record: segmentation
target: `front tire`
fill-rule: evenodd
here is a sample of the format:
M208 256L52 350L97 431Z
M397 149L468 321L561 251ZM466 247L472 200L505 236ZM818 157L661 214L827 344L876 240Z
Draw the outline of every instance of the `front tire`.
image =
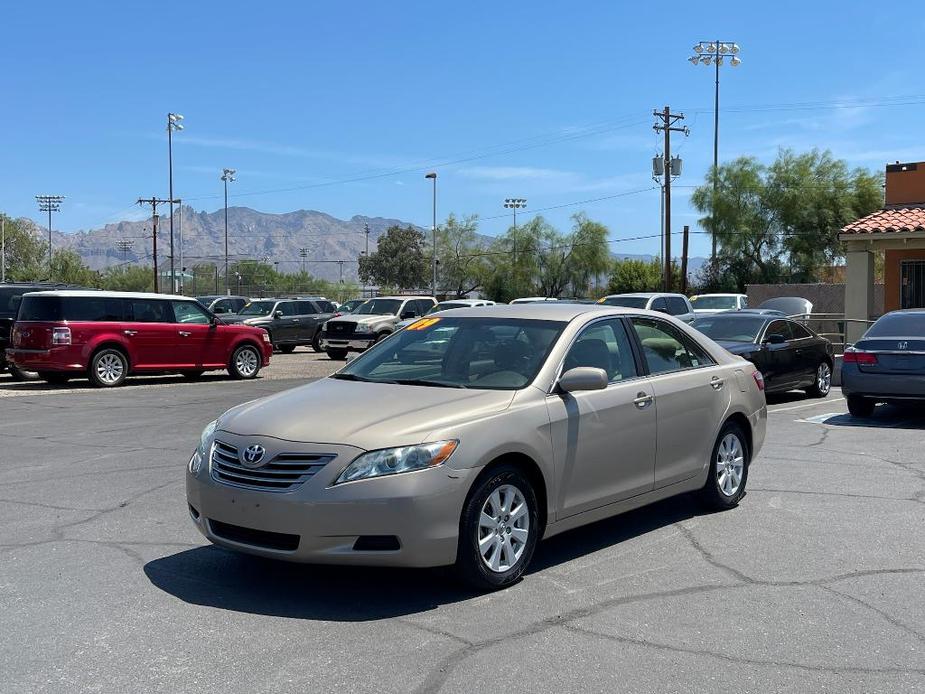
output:
M311 346L314 352L318 353L322 353L325 351L321 345L321 332L320 330L315 333L312 341Z
M340 349L328 348L327 353L330 359L335 360L345 360L349 351L345 349Z
M257 348L250 344L246 344L237 348L233 353L228 370L229 374L235 379L244 380L252 379L256 377L261 367L261 356Z
M103 348L92 357L88 373L90 383L97 387L105 388L121 386L125 381L128 374L129 366L127 357L120 351L114 348Z
M720 431L712 451L708 477L704 486L700 492L700 496L705 505L714 510L725 510L735 507L744 495L745 491L750 460L750 453L744 433L736 422L727 422Z
M867 418L872 415L876 404L873 400L857 395L849 395L847 398L847 404L849 412L852 416L860 418Z
M480 590L486 591L503 589L518 581L530 563L539 537L542 532L539 522L538 506L534 490L530 482L518 468L506 465L493 470L479 482L469 495L461 516L456 568L461 579Z
M284 354L290 354L294 352L296 348L296 345L290 345L279 345L278 348L279 351Z
M814 384L805 390L809 396L816 398L825 398L829 393L831 388L832 370L830 364L824 360L816 367Z

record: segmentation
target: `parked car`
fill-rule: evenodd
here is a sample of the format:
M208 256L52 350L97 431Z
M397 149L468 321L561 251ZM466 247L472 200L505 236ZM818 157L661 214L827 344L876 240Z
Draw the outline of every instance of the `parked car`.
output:
M495 302L481 299L453 299L437 303L424 314L429 315L441 311L461 308L470 308L484 306L495 305ZM404 328L417 320L416 318L409 318L399 322L396 326L396 329Z
M523 298L518 298L511 301L510 304L514 305L519 304L535 303L552 302L558 301L558 299L554 297L521 297Z
M780 311L788 316L800 316L812 313L813 303L806 299L799 297L776 297L767 300L759 304L758 308L772 309Z
M692 296L690 302L694 312L697 316L714 314L724 311L745 309L748 305L748 299L746 294L715 293L711 294L704 294Z
M849 411L853 416L866 417L871 415L876 404L880 402L925 402L925 309L907 309L888 313L877 320L854 345L845 350L841 369L842 390L846 397Z
M341 315L352 313L354 310L367 301L367 299L352 299L354 300L349 300L339 305L336 314Z
M226 325L191 297L147 293L81 291L46 291L25 294L20 305L7 358L19 368L37 371L41 378L51 383L62 383L74 377L88 377L93 385L107 387L122 385L127 376L146 373L177 372L194 379L209 370L227 369L234 378L253 379L261 368L270 364L271 346L266 331L243 325Z
M301 299L258 299L250 302L238 313L222 318L226 323L233 324L239 323L262 328L268 332L274 349L288 354L293 352L299 345L310 345L317 352L321 352L321 328L334 314L332 302Z
M610 295L604 297L597 302L609 306L616 306L652 310L671 315L687 323L693 321L695 314L687 297L682 294L655 292L629 293Z
M209 295L205 296L196 297L196 301L215 314L233 314L238 312L251 300L241 296Z
M785 317L737 311L697 317L692 326L734 354L741 356L756 365L763 375L767 392L784 391L803 388L813 397L826 397L830 391L834 352L831 342L800 323Z
M438 302L433 297L413 296L398 296L394 297L380 297L368 300L350 314L334 318L326 323L321 338L322 347L332 359L345 359L349 351L362 351L390 335L398 328L399 321L421 317L431 310Z
M0 373L8 371L14 380L34 380L39 377L35 372L23 370L6 360L6 350L10 345L10 341L12 330L22 297L25 293L55 289L78 288L65 284L41 282L12 282L0 284Z
M779 310L764 308L745 308L737 310L738 313L756 315L764 315L784 316L788 315Z
M333 376L230 409L207 426L186 465L186 495L193 523L208 540L232 550L295 562L423 567L455 564L460 575L482 589L498 589L514 583L528 567L538 540L681 493L696 492L714 509L735 507L744 494L750 465L764 442L767 413L760 372L679 321L648 311L552 303L543 306L493 306L439 315L403 330L353 360ZM419 346L432 342L440 346L437 352Z

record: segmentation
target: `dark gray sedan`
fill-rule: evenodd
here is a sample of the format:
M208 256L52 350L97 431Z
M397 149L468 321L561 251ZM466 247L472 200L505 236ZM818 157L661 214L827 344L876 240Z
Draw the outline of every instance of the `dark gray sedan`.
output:
M876 404L880 402L925 401L925 309L911 309L888 313L875 322L859 341L845 351L842 367L842 390L846 397L849 410L852 415L860 417L870 416Z

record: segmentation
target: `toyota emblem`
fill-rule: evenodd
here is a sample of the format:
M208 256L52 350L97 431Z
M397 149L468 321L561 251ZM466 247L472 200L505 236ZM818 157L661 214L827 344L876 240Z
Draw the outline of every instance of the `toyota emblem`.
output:
M241 457L243 464L249 467L255 467L259 465L265 454L265 448L256 444L247 447L243 452Z

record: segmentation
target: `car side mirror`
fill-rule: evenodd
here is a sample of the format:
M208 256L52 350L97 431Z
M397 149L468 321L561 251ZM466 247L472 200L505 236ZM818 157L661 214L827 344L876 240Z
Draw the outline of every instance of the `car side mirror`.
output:
M779 334L771 334L766 336L765 343L775 345L785 344L786 340L783 335Z
M283 312L280 310L276 311L273 313L274 318L282 318L283 316Z
M608 383L608 378L607 374L603 369L592 367L575 367L565 372L560 378L558 384L559 390L563 392L570 392L596 390L601 390L606 388Z

